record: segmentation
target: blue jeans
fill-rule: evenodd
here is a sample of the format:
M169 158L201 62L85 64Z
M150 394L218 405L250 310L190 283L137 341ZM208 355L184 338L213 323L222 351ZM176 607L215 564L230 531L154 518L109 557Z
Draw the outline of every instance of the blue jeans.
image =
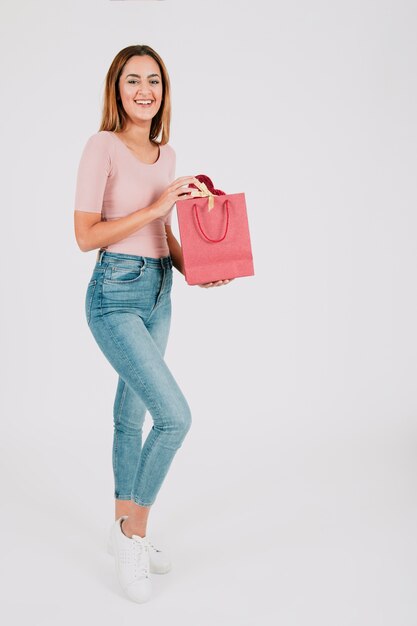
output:
M171 293L173 274L171 257L154 258L100 250L85 295L85 312L88 325L99 347L119 376L113 410L114 435L113 448L114 498L122 500L132 500L140 506L149 506L153 504L173 459L191 425L191 415L189 405L166 363L164 357L171 320ZM142 428L147 409L154 423L142 447Z

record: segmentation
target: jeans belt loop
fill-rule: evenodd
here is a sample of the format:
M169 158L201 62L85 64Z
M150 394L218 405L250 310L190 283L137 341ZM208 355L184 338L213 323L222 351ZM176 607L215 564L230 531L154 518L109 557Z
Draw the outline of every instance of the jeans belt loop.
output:
M96 261L99 263L97 264L101 264L102 257L105 251L104 249L99 249L97 254Z

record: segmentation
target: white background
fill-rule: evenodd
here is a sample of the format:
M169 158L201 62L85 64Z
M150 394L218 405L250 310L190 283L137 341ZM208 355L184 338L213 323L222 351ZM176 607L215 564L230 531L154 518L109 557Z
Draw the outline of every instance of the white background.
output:
M417 619L416 580L417 569L416 226L416 144L417 8L413 0L227 1L124 2L75 0L3 2L1 6L2 268L2 434L1 438L2 566L2 611L10 624L171 624L191 626L393 626L414 626ZM175 566L166 577L155 577L152 601L140 606L124 598L105 546L114 511L111 459L113 401L118 377L95 343L84 318L84 297L97 252L81 253L74 238L73 217L76 170L86 139L99 129L105 73L118 50L139 42L152 46L166 62L174 94L170 143L177 152L177 177L205 173L226 193L245 192L256 274L213 289L190 288L175 270L172 324L166 359L192 408L193 424L151 511L149 534L169 549Z

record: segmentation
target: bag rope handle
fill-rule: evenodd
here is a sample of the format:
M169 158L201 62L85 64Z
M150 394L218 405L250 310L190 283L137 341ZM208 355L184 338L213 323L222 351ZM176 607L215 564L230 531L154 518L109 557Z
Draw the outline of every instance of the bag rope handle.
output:
M228 209L229 200L226 199L222 206L226 206L226 226L224 234L221 238L217 239L212 239L207 236L204 232L201 225L198 214L197 209L197 205L193 203L193 208L197 221L199 229L201 233L205 238L207 240L212 243L216 243L220 242L224 240L228 231L229 221L229 207Z

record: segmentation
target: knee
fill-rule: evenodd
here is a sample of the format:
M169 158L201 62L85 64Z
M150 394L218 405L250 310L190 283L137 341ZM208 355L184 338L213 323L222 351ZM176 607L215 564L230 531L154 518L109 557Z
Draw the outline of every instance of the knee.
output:
M187 402L183 401L181 408L181 411L177 414L176 419L176 428L181 442L185 437L189 430L191 426L192 421L192 417L190 408Z
M164 429L175 446L175 447L179 447L182 443L191 426L192 420L191 410L187 402L183 399L181 403L177 404L176 409L171 415L169 420Z

